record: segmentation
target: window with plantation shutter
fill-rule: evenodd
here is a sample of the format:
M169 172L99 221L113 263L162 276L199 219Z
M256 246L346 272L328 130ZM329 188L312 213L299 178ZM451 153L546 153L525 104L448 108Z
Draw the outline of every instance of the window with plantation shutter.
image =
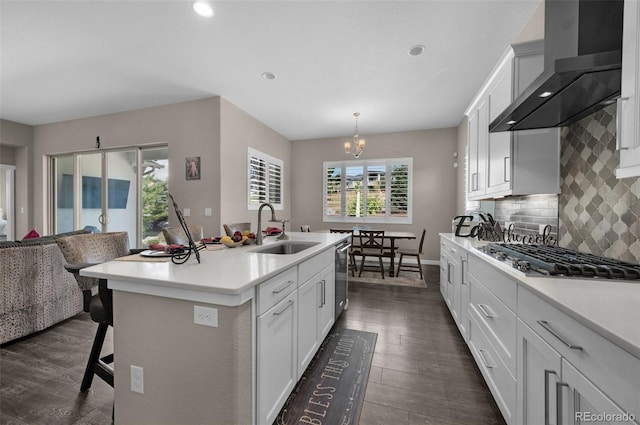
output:
M248 152L248 209L258 209L261 203L266 202L270 202L277 209L283 209L282 189L283 179L283 161L249 147Z
M345 222L400 223L410 224L412 219L411 213L412 209L411 199L412 189L412 158L397 158L393 159L342 161L323 162L323 222Z

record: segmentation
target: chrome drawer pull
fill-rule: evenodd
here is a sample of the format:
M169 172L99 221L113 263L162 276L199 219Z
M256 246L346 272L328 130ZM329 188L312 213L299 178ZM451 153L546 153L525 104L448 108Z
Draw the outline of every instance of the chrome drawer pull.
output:
M556 372L551 370L544 370L544 383L545 387L544 392L544 416L545 420L544 425L550 425L549 418L549 375L552 374L556 375Z
M487 306L483 304L477 304L482 313L488 318L495 318L497 317L495 313L493 313L491 309ZM487 310L487 309L490 311L489 313Z
M467 285L467 282L465 282L465 265L467 262L467 260L461 260L461 284L463 285Z
M562 395L563 387L569 388L569 384L562 382L556 382L556 419L557 425L561 425L563 421L562 415L564 410L563 407L563 397Z
M548 322L543 320L538 320L537 323L559 340L570 349L579 350L583 350L582 346L577 346L572 344L555 330L554 330Z
M623 137L622 130L623 126L622 119L622 103L630 99L627 97L621 97L617 99L617 104L616 127L616 150L627 150L631 147L623 145L622 140L622 135Z
M273 313L274 316L278 316L280 315L290 307L293 303L292 299L291 301L290 299L285 307L284 307L279 311Z
M285 290L287 288L293 283L295 283L291 280L290 280L288 281L287 281L285 285L284 285L280 288L272 291L273 294L278 294Z
M510 158L509 156L505 156L503 162L504 160L504 174L503 178L504 182L510 182L510 176L508 179L507 175L507 172L510 171L510 164L509 162Z
M478 349L479 356L480 356L483 363L485 367L490 368L494 368L497 366L494 364L492 364L487 361L487 358L484 353L486 353L486 350L480 349ZM491 357L487 354L488 357L490 358Z

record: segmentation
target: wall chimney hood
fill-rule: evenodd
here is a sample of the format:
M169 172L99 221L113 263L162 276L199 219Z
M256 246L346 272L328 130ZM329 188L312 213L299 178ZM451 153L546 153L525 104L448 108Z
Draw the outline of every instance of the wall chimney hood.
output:
M509 131L566 126L614 102L619 95L621 85L623 0L545 0L545 11L544 70L518 98L489 125L489 132Z

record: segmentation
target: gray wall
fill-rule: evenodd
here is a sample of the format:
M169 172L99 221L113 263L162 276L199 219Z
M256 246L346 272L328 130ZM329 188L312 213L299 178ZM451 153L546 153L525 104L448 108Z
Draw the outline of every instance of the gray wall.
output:
M37 211L33 208L32 199L32 187L33 177L32 173L33 163L32 155L33 151L33 129L29 126L5 120L0 120L0 144L3 149L0 153L5 152L4 148L13 149L12 165L16 165L15 178L15 237L19 238L27 233L33 226L33 216L32 211ZM4 163L1 158L0 156L0 162ZM42 226L37 228L41 230Z
M169 189L181 207L191 209L191 216L186 220L191 224L202 224L207 232L216 231L220 225L220 171L219 167L220 147L220 97L206 99L70 121L38 126L34 128L34 188L34 224L48 233L48 213L46 173L49 155L81 151L94 152L95 137L100 136L102 147L107 148L167 144L169 152ZM185 175L185 157L201 156L201 179L187 181ZM170 225L178 225L174 213L170 211L169 219ZM204 208L212 208L213 216L204 217Z
M292 202L290 192L291 162L291 142L273 130L224 99L221 100L221 160L219 164L221 175L220 211L222 224L227 224L243 222L252 222L252 230L257 231L257 211L247 209L247 162L248 146L284 161L283 199L284 209L276 212L279 219L289 219L291 215L291 207ZM267 212L263 212L264 216L262 222L263 229L269 226L279 226L267 221L270 216ZM218 233L225 234L221 228Z
M424 251L424 258L434 261L439 260L439 244L438 233L451 231L451 219L456 213L456 170L453 166L455 159L452 154L457 148L457 132L455 128L366 135L366 149L360 158L367 159L413 157L413 223L408 225L400 224L386 224L382 225L386 230L411 231L419 235L423 228L427 229ZM294 229L299 229L300 224L309 224L313 230L330 228L329 223L322 223L323 179L323 161L349 160L354 157L344 153L343 143L348 136L340 138L301 140L292 142L292 176L291 185L292 207L291 217ZM415 241L409 242L403 241L402 245L415 245ZM353 227L352 222L342 227Z

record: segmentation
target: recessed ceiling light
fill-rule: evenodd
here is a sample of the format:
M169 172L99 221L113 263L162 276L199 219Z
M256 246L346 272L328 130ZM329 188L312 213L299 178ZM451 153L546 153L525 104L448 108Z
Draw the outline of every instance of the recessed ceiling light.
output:
M425 46L421 45L417 45L410 48L407 53L411 56L417 56L421 55L424 51L425 50Z
M507 122L507 125L511 125L516 123L516 122L515 120L511 120Z
M539 96L539 97L544 98L551 96L554 93L547 91L540 93Z
M199 15L203 17L207 17L208 18L213 16L214 12L211 6L208 2L204 1L195 1L192 6L194 11Z
M262 75L262 77L268 80L273 80L277 77L276 76L274 73L270 72L263 72Z

